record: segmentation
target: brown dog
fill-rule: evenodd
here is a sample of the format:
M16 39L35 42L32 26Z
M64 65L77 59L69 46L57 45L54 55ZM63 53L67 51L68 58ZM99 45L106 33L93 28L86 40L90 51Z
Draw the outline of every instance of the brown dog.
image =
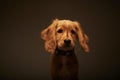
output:
M51 70L52 80L78 80L78 63L75 53L74 49L75 47L75 41L78 39L80 43L81 47L85 52L89 52L89 48L87 42L88 44L88 37L83 31L79 23L75 21L65 20L61 20L55 19L57 20L54 20L52 24L49 27L42 31L41 36L42 38L45 42L45 49L49 52L51 53Z

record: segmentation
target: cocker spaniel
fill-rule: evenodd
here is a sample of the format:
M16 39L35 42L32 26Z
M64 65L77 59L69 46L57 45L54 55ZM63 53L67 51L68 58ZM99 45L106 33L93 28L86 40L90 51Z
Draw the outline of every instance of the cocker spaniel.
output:
M51 52L51 72L52 80L78 80L78 61L76 56L75 53L74 49L75 49L76 40L78 40L84 52L89 52L88 41L89 41L88 37L83 31L80 25L81 24L76 21L67 20L63 20L55 19L50 26L49 26L41 32L41 36L42 38L45 42L45 48L50 54Z

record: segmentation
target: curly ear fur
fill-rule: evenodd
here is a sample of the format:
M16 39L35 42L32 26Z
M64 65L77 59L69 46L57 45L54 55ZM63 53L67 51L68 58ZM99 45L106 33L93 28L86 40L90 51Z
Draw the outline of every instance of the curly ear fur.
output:
M56 20L58 19L54 20L52 24L47 28L42 31L41 33L41 37L45 42L45 48L48 52L53 53L54 53L56 46L56 42L55 33L56 27L58 20Z
M79 23L77 22L75 22L77 29L77 36L79 40L79 42L84 52L89 52L89 49L88 44L89 40L88 36L84 33Z

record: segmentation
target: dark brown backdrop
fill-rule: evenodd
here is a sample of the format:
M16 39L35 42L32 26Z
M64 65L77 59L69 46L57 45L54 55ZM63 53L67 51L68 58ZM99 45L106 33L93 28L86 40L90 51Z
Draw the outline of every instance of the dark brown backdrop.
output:
M76 20L80 22L84 30L88 35L90 38L90 43L89 43L91 50L89 54L84 54L80 49L78 44L77 47L77 52L79 63L79 74L79 78L82 80L86 79L93 80L93 79L98 80L119 78L120 65L119 56L120 56L119 47L119 31L118 27L120 27L119 24L119 4L116 0L110 1L111 0L106 1L96 0L98 1L94 1L88 0L90 1L72 0L50 1L41 1L43 0L36 1L14 0L16 1L10 0L6 1L4 1L0 2L0 33L1 31L0 38L0 43L1 47L0 54L0 78L3 79L17 79L15 80L22 79L34 79L49 80L50 78L50 70L49 68L50 54L45 51L44 48L44 44L40 37L40 31L45 28L51 23L53 19L57 18L62 19L67 19Z

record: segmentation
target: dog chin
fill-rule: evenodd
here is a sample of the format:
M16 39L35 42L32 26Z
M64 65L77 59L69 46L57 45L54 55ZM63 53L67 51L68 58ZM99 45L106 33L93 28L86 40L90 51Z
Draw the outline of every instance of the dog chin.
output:
M58 47L58 49L65 51L73 50L74 47L70 46L61 46L63 47Z

